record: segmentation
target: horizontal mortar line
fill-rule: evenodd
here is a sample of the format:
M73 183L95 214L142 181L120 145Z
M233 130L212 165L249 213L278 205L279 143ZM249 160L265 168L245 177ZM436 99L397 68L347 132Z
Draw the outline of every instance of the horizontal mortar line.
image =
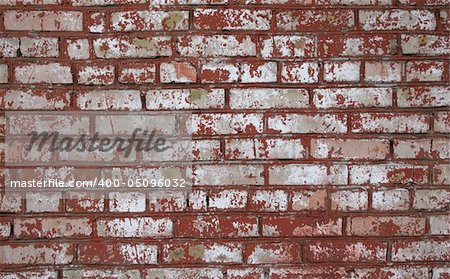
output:
M93 39L104 39L122 37L127 38L131 38L154 35L163 36L179 36L184 37L188 36L209 35L248 35L252 37L259 36L296 35L339 35L343 36L352 35L358 35L371 37L378 35L438 35L443 36L449 33L444 29L422 30L390 30L386 29L376 30L355 30L356 25L349 29L337 30L323 30L319 31L311 30L288 30L282 29L254 30L250 29L224 30L193 29L179 30L146 30L124 31L108 31L101 33L92 33L87 30L79 31L51 31L29 30L3 30L2 33L8 37L28 35L32 37L40 35L59 37L70 39L84 38Z

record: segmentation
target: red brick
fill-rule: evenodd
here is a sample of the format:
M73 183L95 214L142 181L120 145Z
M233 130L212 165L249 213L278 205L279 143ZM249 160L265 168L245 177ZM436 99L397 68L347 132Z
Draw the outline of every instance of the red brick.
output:
M299 248L299 244L291 243L282 242L278 243L252 243L246 246L246 252L248 255L247 262L250 264L269 264L288 263L292 263L300 261Z
M246 88L242 89L238 88L234 88L230 90L230 107L234 109L259 109L282 108L305 108L309 106L309 98L308 91L304 89L264 88Z
M244 209L247 207L247 203L248 195L247 191L241 190L229 189L224 190L214 190L210 192L209 196L209 210L233 210Z
M318 83L319 67L318 63L314 62L286 62L282 64L281 75L281 79L283 83L303 83L307 84L312 83Z
M432 143L431 154L433 158L445 159L449 159L450 157L450 147L449 140L447 139L434 139Z
M433 183L436 185L449 185L450 180L448 178L450 174L450 165L448 164L437 164L433 169ZM439 158L448 158L448 147L447 140L446 140L440 144L444 145L445 144L442 148L441 152L439 156L442 156ZM436 156L437 151L435 151L433 146L433 157L437 157Z
M194 171L194 185L258 185L263 184L263 167L256 165L219 165L203 165L195 166Z
M210 35L206 36L196 35L193 36L181 36L177 38L177 50L182 56L195 57L225 57L229 56L231 57L236 56L240 57L249 56L256 56L256 39L247 35Z
M406 63L406 81L441 81L443 78L444 70L444 66L443 62L439 61L415 61Z
M450 183L450 178L449 180L450 174L450 165L448 164L440 164L433 167L433 184L436 185L449 185Z
M391 10L379 11L363 10L359 11L359 17L360 25L363 30L435 30L436 26L436 19L434 14L428 10L407 10L393 9Z
M140 243L116 243L112 244L104 243L93 243L91 244L80 244L78 248L78 261L82 264L120 264L124 265L129 264L157 264L157 247L156 245Z
M194 160L212 160L216 161L223 157L220 145L220 141L216 140L197 140L199 141L194 141L192 147L192 155Z
M166 263L243 263L243 247L241 243L211 242L189 241L191 242L176 243L165 244L162 251L163 262Z
M85 218L29 218L25 219L14 219L14 236L20 238L49 238L72 237L86 237L91 235L92 231L92 220Z
M196 83L196 77L197 73L195 65L187 62L172 62L170 63L161 63L160 68L160 79L162 83Z
M29 84L43 83L52 84L70 84L73 82L71 69L67 64L53 63L39 64L35 63L31 64L20 65L16 66L14 70L14 75L15 79L18 83Z
M434 216L429 216L430 230L430 234L435 235L450 235L450 216L448 215L438 215Z
M69 192L66 199L66 210L69 212L104 212L104 198L103 194L99 193Z
M290 35L288 36L268 36L260 38L260 46L261 56L264 58L283 58L296 57L303 58L316 57L316 38L312 36L302 36Z
M140 92L135 90L93 90L91 91L83 91L76 94L76 102L79 109L84 110L140 110L142 106L140 95Z
M34 243L28 244L4 244L0 246L0 264L7 265L27 265L58 264L69 264L73 262L74 256L74 245L63 243L52 244Z
M76 269L69 269L63 270L63 279L76 278L99 278L118 277L122 277L126 278L128 277L132 278L140 275L140 271L137 269L130 269L108 268L80 268Z
M445 279L449 277L450 277L450 268L444 267L435 267L437 268L433 268L433 275L432 279Z
M429 158L431 154L430 155L431 149L431 139L415 139L413 140L395 140L394 143L394 154L393 154L395 158L410 159L420 159Z
M143 270L143 274L145 274L146 278L200 278L211 279L215 278L219 279L223 279L224 277L222 270L219 268L194 268L148 268Z
M262 222L262 232L263 236L272 237L312 236L338 236L342 234L342 218L319 218L302 216L296 217L290 217L274 216L272 217L263 217Z
M360 62L347 61L341 62L343 61L335 61L331 62L324 62L324 82L355 82L359 81Z
M4 272L0 272L0 278L21 278L19 279L26 278L41 278L54 279L58 278L58 274L57 271L45 270L38 270L34 271L12 271L8 272L8 271Z
M385 83L390 82L399 82L402 80L403 66L402 62L394 62L385 61L381 62L365 62L365 71L364 75L365 77L365 81L370 82L377 83L381 82Z
M155 64L149 63L137 63L133 64L129 63L131 64L120 65L118 77L118 82L126 84L130 84L137 83L135 84L148 83L155 83L156 75L156 68Z
M319 30L326 31L336 31L353 30L355 21L353 11L347 10L298 10L296 11L285 11L278 13L276 18L277 22L277 27L279 30L290 31L315 31Z
M421 87L404 87L397 90L397 105L401 107L433 107L450 106L450 86L443 86L427 87L423 86Z
M449 13L450 15L450 9L442 9L439 14L441 22L442 25L445 30L450 30L450 18Z
M344 139L346 140L338 139L329 138L325 139L315 139L311 141L311 156L324 159L328 158L347 159L345 160L354 159L386 159L389 154L389 141L375 139L371 140L361 139ZM354 146L358 146L357 150Z
M382 211L401 210L408 210L410 202L410 193L407 189L397 188L395 189L382 189L372 192L372 209Z
M296 4L301 6L308 5L312 4L312 0L238 0L237 2L241 4L247 4L262 5L266 4L267 5L282 5L284 4L289 5Z
M78 72L78 83L86 85L111 85L114 81L114 66L110 65L85 65L79 67Z
M318 40L318 50L319 56L330 57L334 57L341 56L339 57L352 56L371 56L390 55L395 54L397 42L395 36L389 34L371 35L373 34L355 35L350 35L319 35Z
M73 6L100 6L119 5L130 5L135 4L144 3L147 1L145 0L73 0L69 1L71 2Z
M425 133L429 131L429 124L430 120L428 114L399 113L362 113L352 115L352 132L355 133Z
M392 5L392 0L316 0L318 5Z
M325 210L327 203L327 191L324 189L320 189L316 190L299 190L294 192L290 195L292 200L291 203L291 209L295 211L306 211L321 210Z
M269 184L274 185L338 185L347 183L347 166L343 165L335 165L329 166L325 165L303 164L288 164L286 165L274 165L269 168Z
M276 82L277 66L276 62L244 62L239 64L235 63L230 63L223 61L214 61L202 65L200 76L203 83L230 83L234 82L253 83L262 82L260 83Z
M9 69L8 65L2 64L0 66L0 84L8 83L9 79Z
M67 42L67 55L68 55L70 59L76 60L83 59L88 59L90 56L89 49L90 51L89 41L86 39L73 39L75 40L68 39Z
M186 196L184 193L180 192L156 191L153 191L149 193L149 210L153 212L178 212L186 210L187 207L186 202Z
M76 11L6 11L4 14L4 22L6 30L31 31L83 31L83 16L82 12Z
M139 192L109 192L109 210L112 212L144 212L146 209L146 197L145 193Z
M410 241L404 240L400 241L395 241L392 245L392 262L419 261L448 261L450 258L450 252L449 248L450 242L445 240L416 240L418 241L412 240Z
M222 89L206 89L201 88L197 89L170 89L150 90L146 92L146 107L150 110L173 109L195 109L218 108L224 107L225 99L225 91Z
M387 244L382 242L366 241L362 242L348 241L344 241L322 241L309 244L305 246L304 253L305 260L316 262L377 262L375 261L381 262L386 261Z
M279 212L286 211L288 207L288 193L282 190L259 190L254 192L250 195L249 204L249 209L253 211L258 211Z
M327 133L332 134L341 134L347 132L347 117L343 114L291 114L271 115L268 119L268 130L278 133L297 133L301 134L310 133L323 134Z
M5 218L0 218L0 240L7 239L11 234L11 224L9 220Z
M240 65L240 81L243 83L262 83L277 82L277 63L273 62L261 62L252 62L244 63Z
M106 13L102 12L92 12L86 20L88 22L86 22L89 32L94 33L104 33L107 29L106 23L107 17Z
M147 217L137 217L135 218L123 218L101 219L97 220L97 234L101 237L131 237L138 238L161 237L173 236L173 224L172 220L165 218L156 219Z
M195 190L188 194L189 202L189 206L192 210L197 211L201 211L206 210L207 206L207 201L208 197L207 195L207 191L201 190ZM212 207L214 207L213 204Z
M23 206L23 200L20 195L12 193L0 193L0 212L4 213L5 212L11 212L9 213L15 212L19 212L22 210Z
M59 47L58 42L59 42L58 38L41 37L39 38L22 37L20 40L20 50L23 57L59 57Z
M414 200L413 205L414 209L423 210L443 210L447 209L450 201L450 191L445 189L415 189L413 198Z
M53 90L29 89L31 90L0 90L0 103L3 108L11 110L61 110L69 108L70 92L68 91L55 89Z
M409 183L420 184L426 184L428 181L428 175L429 171L427 166L407 164L396 164L392 163L390 164L364 165L353 165L349 167L350 177L350 183L359 185L366 184L378 185L401 184Z
M410 54L433 55L446 55L450 54L450 40L447 36L425 35L402 35L401 40L401 45L403 54Z
M261 10L239 9L195 9L193 16L193 23L195 28L201 30L268 30L270 27L270 21L272 16L270 10Z
M354 269L352 275L356 278L427 278L428 274L428 268L424 267L414 267L410 266L402 267L404 266L396 266L392 267L385 267L363 268L358 268Z
M294 140L271 138L264 138L262 139L230 139L225 142L225 158L228 159L268 159L293 159L304 158L306 155L305 147L301 140Z
M353 217L348 220L347 232L349 235L366 236L391 236L406 235L417 236L425 234L426 219L422 217L393 216L385 217L378 217L368 216L366 217Z
M195 217L191 216L183 216L178 219L178 237L201 238L221 238L244 237L254 237L259 235L258 230L258 218L251 216L229 216L225 217L217 216L199 216Z
M188 30L189 16L188 11L166 11L159 10L155 11L137 11L115 12L111 14L112 27L114 31L133 31L166 30Z
M133 38L121 36L123 37L98 38L93 40L93 45L96 57L109 59L130 58L148 58L160 56L172 56L171 42L171 38L166 36L158 37L147 37L141 38L135 37Z
M400 0L401 5L402 4L409 5L427 5L431 6L436 5L444 5L448 4L448 0L431 0L433 1L427 0Z
M263 128L262 114L194 114L188 124L190 124L189 131L196 135L213 135L236 134L248 134L261 133Z
M226 273L229 277L237 279L257 278L261 278L264 274L265 273L263 268L260 268L257 267L253 268L231 268L226 270ZM213 277L216 278L221 278L219 277Z
M315 107L324 109L331 108L353 108L376 107L388 107L392 106L393 90L389 88L331 88L327 89L313 89L314 94L313 101Z
M224 61L216 61L212 62L209 62L202 64L201 69L200 75L202 83L225 83L238 82L240 74L239 66L233 63L229 63Z
M5 37L1 37L3 38L0 38L0 57L5 58L10 58L17 57L19 48L20 48L20 42L19 38L10 37L12 38Z
M61 203L60 202L62 198L61 192L27 192L25 196L26 206L26 212L56 212L60 211L61 207Z
M322 278L337 279L344 278L348 276L347 272L344 267L318 266L305 266L298 267L271 267L269 271L269 278L277 279L294 278Z
M434 123L434 131L440 133L448 133L450 130L450 113L448 112L437 112L436 114L435 112Z
M331 202L331 210L344 211L348 212L351 211L360 211L367 210L368 206L368 192L364 189L350 189L346 190L343 190L332 192L330 196Z

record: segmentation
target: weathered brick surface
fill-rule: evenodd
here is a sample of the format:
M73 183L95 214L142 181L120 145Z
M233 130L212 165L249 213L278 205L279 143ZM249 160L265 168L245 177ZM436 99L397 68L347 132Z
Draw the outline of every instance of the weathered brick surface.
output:
M372 192L372 208L379 211L402 210L408 210L410 203L410 193L408 189L398 188L393 189L380 189Z
M319 241L308 244L305 249L305 258L313 262L327 262L334 261L357 262L386 262L386 256L387 244L382 242L364 241L366 242L346 241L335 241Z
M29 11L12 10L4 12L4 25L6 30L27 31L83 31L83 13L78 11Z
M0 167L0 278L206 278L210 279L287 278L391 278L450 279L450 217L450 139L450 70L450 12L447 0L51 0L0 0L0 162L5 162L6 111L76 111L84 114L77 123L55 122L35 127L34 123L20 122L9 131L48 129L85 133L90 112L121 113L120 123L105 116L96 118L92 124L101 132L132 132L136 123L129 113L148 112L156 114L142 120L140 128L155 128L167 134L186 132L193 140L177 143L163 159L171 163L183 160L192 162L193 191L113 191L97 194L72 189L64 193L36 191L18 195L4 190L6 171ZM169 167L143 168L121 166L114 169L104 169L102 174L123 180L145 177L179 176L186 170ZM14 170L21 178L33 173L42 178L71 176L73 170L57 169ZM154 158L151 152L141 156L146 163ZM159 114L176 112L168 117Z
M428 10L407 10L393 9L384 11L376 10L365 10L359 11L359 15L360 25L363 30L435 30L436 26L436 18L432 11Z
M285 11L278 14L276 19L277 23L277 29L287 31L313 31L317 30L328 31L335 31L352 30L355 24L354 17L354 12L350 10L329 10L323 11L308 10L304 11Z
M58 57L59 53L58 38L50 38L46 37L42 38L36 38L22 37L20 40L20 49L22 56L27 57Z

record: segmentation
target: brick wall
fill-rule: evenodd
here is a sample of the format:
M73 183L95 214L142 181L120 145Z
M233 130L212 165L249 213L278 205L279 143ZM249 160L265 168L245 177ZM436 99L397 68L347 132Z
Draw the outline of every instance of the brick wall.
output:
M135 111L192 110L192 133L198 148L194 155L194 190L187 196L181 193L137 195L112 193L101 200L66 192L65 199L40 192L14 198L0 193L0 278L380 278L450 278L450 189L449 141L450 119L449 53L450 12L448 0L103 0L0 0L0 100L3 110L131 110ZM0 131L4 135L5 120L2 116Z

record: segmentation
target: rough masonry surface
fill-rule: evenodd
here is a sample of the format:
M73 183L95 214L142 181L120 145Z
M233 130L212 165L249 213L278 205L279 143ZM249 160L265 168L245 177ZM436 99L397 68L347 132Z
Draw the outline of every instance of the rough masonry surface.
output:
M3 175L0 184L0 278L191 278L198 279L241 278L269 279L286 278L381 278L450 279L450 111L450 1L441 0L0 0L0 159L4 161L5 111L43 110L48 111L191 111L193 116L184 123L192 135L193 189L190 193L171 192L129 193L112 192L100 197L74 191L58 194L38 191L17 196L5 195ZM159 170L115 169L115 175L122 178L152 174ZM55 169L52 176L70 175L71 169ZM162 127L170 118L160 118Z

